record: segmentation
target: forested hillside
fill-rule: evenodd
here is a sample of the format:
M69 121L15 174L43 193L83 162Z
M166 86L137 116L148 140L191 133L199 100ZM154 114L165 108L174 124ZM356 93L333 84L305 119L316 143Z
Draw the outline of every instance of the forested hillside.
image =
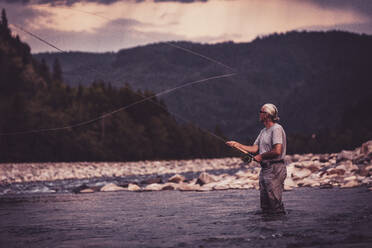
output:
M217 123L229 138L247 142L253 141L262 126L258 121L258 111L261 105L267 102L275 103L279 108L282 123L285 127L293 146L288 147L290 152L327 152L356 147L372 137L371 127L372 119L367 106L372 106L371 98L372 88L370 69L370 59L372 52L372 36L337 31L327 32L294 32L282 34L274 34L264 37L260 37L249 43L234 43L230 42L212 45L186 42L177 42L173 44L214 59L232 67L237 74L233 77L215 80L188 87L162 97L170 111L180 115L205 128L213 129ZM136 89L146 89L157 92L200 79L231 72L231 70L203 58L176 48L166 43L160 43L104 54L74 53L37 54L37 59L45 59L51 66L56 57L70 69L63 72L67 83L74 85L91 82L91 80L102 78L119 87L127 83Z
M1 77L0 86L0 162L65 161L120 161L154 159L171 159L213 157L219 157L233 154L230 149L220 140L213 136L188 123L179 124L169 113L164 103L155 97L148 101L142 100L155 95L149 91L134 90L128 85L113 87L102 79L91 82L86 82L84 86L71 87L65 84L62 73L63 69L58 60L54 60L51 71L43 59L39 62L32 57L29 46L21 41L18 36L13 38L7 22L5 11L3 11L0 26L0 73ZM139 101L143 102L111 115L101 116ZM216 126L217 135L222 135Z

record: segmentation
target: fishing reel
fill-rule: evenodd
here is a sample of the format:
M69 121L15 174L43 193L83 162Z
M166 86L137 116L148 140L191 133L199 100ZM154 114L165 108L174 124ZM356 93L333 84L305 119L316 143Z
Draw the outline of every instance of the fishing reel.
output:
M252 162L253 158L253 156L252 155L248 153L249 154L244 154L242 158L241 156L241 158L244 163L248 163Z

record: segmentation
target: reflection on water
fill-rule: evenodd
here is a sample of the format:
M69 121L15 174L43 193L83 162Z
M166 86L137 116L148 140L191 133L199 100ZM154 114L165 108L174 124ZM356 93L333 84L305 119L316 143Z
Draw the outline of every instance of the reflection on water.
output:
M326 189L302 188L283 193L287 214L283 216L266 216L258 213L259 199L259 192L255 190L236 190L201 192L186 192L170 191L133 193L135 192L118 192L87 194L54 193L50 194L9 195L0 197L0 247L73 247L305 247L372 247L372 195L365 187L349 189Z

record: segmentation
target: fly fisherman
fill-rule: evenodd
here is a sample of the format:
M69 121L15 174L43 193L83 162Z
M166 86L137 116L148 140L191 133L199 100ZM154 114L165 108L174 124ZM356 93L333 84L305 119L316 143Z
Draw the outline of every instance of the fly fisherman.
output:
M282 194L284 186L284 181L287 174L284 159L286 152L286 135L282 126L276 122L279 121L277 108L272 104L269 103L262 106L260 111L259 118L265 127L263 128L252 146L247 146L234 141L228 141L226 144L241 151L255 154L260 153L252 158L256 161L259 162L261 166L261 170L259 178L260 192L260 198L261 208L263 213L271 213L278 214L285 213L282 201Z

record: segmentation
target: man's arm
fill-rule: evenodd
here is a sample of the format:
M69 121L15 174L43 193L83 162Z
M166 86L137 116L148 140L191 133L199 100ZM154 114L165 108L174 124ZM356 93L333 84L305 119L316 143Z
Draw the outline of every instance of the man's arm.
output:
M226 144L241 151L245 153L253 153L253 154L258 152L258 147L257 145L247 146L239 143L235 141L229 141L227 142L226 143Z
M255 160L258 162L259 162L263 161L261 160L272 159L276 158L281 155L282 151L282 144L275 144L273 147L273 149L269 151L255 156L254 159Z

